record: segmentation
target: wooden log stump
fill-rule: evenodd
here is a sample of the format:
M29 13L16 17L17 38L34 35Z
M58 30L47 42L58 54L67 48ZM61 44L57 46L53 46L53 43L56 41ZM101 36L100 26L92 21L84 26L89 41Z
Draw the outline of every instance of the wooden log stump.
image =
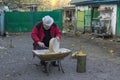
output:
M77 55L77 67L76 71L79 73L87 72L86 71L86 54L79 54L81 55Z

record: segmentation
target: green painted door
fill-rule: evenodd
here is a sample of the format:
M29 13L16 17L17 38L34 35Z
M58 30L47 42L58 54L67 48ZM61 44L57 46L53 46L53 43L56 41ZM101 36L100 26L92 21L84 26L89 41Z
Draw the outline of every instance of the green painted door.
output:
M77 30L84 32L84 11L77 11Z
M98 9L99 8L94 8L93 15L93 20L98 20L98 14L99 16Z
M85 31L90 31L91 29L91 10L85 10Z
M117 23L116 34L116 35L120 37L120 7L119 5L117 12L118 10L117 15L118 13L118 18L117 21L118 19Z

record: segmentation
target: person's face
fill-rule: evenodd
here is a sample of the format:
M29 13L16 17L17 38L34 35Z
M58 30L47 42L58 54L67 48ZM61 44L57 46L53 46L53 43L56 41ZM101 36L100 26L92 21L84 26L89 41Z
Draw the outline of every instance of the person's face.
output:
M44 24L43 25L44 29L46 30L50 29L50 26L48 26Z

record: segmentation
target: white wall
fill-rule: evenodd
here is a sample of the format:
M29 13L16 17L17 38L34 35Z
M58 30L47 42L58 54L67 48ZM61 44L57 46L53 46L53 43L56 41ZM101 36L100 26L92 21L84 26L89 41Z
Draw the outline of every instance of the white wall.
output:
M112 17L112 21L111 26L112 24L112 29L113 35L116 35L116 29L117 25L116 27L117 19L117 5L112 6L114 7L113 10Z
M78 10L82 11L87 10L88 10L88 6L78 6L77 9Z

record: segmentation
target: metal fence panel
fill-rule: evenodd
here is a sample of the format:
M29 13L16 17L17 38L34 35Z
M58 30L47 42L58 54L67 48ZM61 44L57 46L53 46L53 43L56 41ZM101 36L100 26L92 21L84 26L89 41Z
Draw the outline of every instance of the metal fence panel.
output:
M5 31L8 32L31 32L33 27L34 27L34 25L38 23L38 22L42 20L42 17L46 16L44 15L49 15L54 18L55 22L60 28L62 31L62 10L54 10L56 11L52 11L38 12L6 12L5 15Z
M31 31L31 29L33 26L33 13L31 12L6 12L5 15L5 28L7 29L4 29L8 32L27 32Z

